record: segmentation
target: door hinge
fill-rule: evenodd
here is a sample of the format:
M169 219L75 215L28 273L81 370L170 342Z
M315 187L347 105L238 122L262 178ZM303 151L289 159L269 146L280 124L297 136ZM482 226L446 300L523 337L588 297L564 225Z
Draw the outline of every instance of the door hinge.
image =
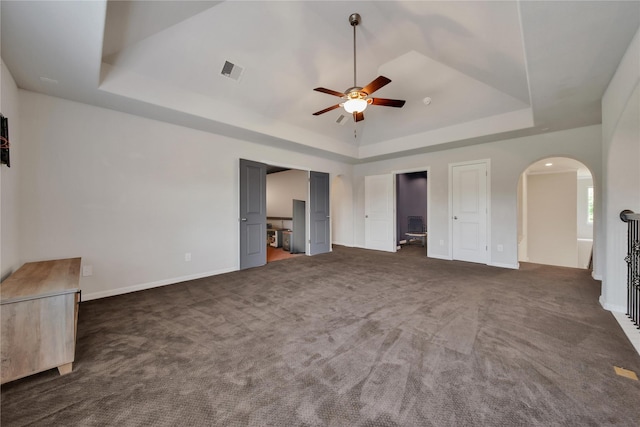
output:
M488 251L488 246L485 246L485 250Z
M311 244L311 240L309 238L308 243Z

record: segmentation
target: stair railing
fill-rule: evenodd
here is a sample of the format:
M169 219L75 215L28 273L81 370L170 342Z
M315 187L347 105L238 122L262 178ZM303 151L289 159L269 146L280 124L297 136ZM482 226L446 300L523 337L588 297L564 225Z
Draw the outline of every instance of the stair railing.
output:
M628 237L627 241L628 251L625 261L627 262L627 314L633 323L640 329L640 238L640 215L630 210L625 210L620 213L620 219L628 224Z

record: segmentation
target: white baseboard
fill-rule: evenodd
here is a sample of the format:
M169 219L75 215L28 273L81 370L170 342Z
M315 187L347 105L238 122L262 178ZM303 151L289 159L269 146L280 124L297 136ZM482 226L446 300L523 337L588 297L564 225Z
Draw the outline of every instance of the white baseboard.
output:
M444 255L438 254L427 253L427 257L436 259L449 260L449 261L452 260L448 255Z
M611 313L618 322L623 330L640 356L640 332L637 328L631 321L629 317L625 314L620 313L616 312Z
M343 243L334 241L334 242L331 243L334 245L336 245L348 247L357 247L352 244Z
M591 275L594 280L602 281L603 279L602 280L602 276L601 274L597 274L594 272L593 271Z
M602 294L599 299L599 301L602 307L607 310L610 311L623 314L626 313L626 307L621 305L618 305L610 304L605 301L604 300Z
M167 279L146 283L125 287L96 292L82 294L82 301L86 301L124 294L168 285L174 284L186 281L198 279L226 273L239 270L235 267L213 271Z
M519 263L513 264L503 263L491 262L486 265L502 268L513 269L519 269Z

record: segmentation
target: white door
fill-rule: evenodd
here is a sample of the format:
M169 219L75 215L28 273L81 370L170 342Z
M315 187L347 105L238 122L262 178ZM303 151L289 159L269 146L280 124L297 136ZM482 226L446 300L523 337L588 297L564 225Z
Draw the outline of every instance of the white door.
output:
M396 250L394 231L394 196L393 175L385 175L365 176L365 248L393 252Z
M486 163L452 166L452 259L480 263L486 263L488 250L487 245L487 166Z

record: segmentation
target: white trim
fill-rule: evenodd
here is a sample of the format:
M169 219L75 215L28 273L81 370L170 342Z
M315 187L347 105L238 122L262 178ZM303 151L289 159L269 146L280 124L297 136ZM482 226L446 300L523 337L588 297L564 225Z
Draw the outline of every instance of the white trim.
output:
M599 299L599 301L602 307L607 310L613 312L622 313L626 313L626 308L625 306L610 304L605 301L603 295L601 295Z
M490 262L486 265L490 266L502 268L513 269L519 269L520 267L519 263L513 264L504 263L494 262Z
M591 275L594 280L602 281L603 279L602 280L602 275L598 273L597 275L596 272L592 272L592 274Z
M640 332L627 316L624 314L616 312L612 312L613 317L616 319L623 331L627 336L629 340L634 347L640 356Z
M86 301L124 294L143 290L165 286L187 281L208 277L235 271L239 271L237 267L229 268L186 276L178 277L151 282L104 291L82 294L82 301Z
M348 247L356 247L355 245L351 244L343 243L335 241L334 242L333 240L332 245L336 245Z
M451 261L452 259L446 255L436 254L429 254L428 252L427 257L430 258L439 259L444 260Z

